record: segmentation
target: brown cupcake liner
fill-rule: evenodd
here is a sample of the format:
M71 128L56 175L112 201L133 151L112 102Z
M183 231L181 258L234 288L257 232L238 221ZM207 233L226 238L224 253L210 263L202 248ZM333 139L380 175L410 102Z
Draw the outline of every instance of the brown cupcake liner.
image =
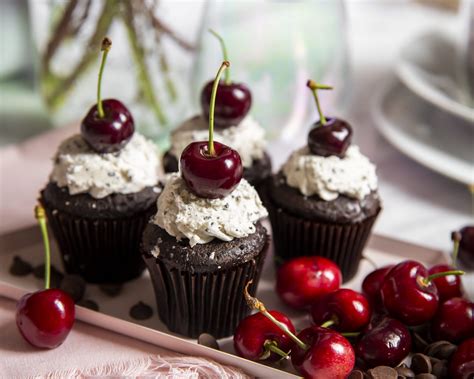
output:
M260 277L263 264L269 245L268 240L261 252L254 258L242 264L226 269L205 273L194 273L169 267L158 258L146 253L143 256L151 277L155 293L159 317L166 325L170 331L196 339L201 333L209 333L216 338L220 338L232 335L240 320L250 313L243 294L244 288L249 280L254 280L249 287L249 293L254 296Z
M58 245L64 267L67 273L80 275L87 281L93 283L120 283L138 277L143 271L145 267L139 250L142 233L154 209L131 217L120 219L88 219L73 215L54 209L49 208L47 204L44 204L49 224Z
M363 251L374 223L380 211L380 207L376 214L360 222L345 224L326 223L300 218L292 215L267 200L266 205L269 213L275 250L275 259L277 264L299 256L321 256L333 260L340 268L345 282L351 279L357 272Z

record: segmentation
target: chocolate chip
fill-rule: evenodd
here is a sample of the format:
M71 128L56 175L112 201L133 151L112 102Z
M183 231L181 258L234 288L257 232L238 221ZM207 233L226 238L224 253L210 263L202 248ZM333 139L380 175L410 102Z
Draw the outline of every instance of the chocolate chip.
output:
M432 370L432 374L434 375L438 378L445 378L449 375L448 374L447 360L438 360L437 362L433 364Z
M415 373L409 368L405 365L404 364L400 366L395 368L398 374L399 379L401 376L405 378L413 378L415 377Z
M53 288L59 288L61 282L64 276L54 265L50 265L50 287ZM44 279L45 275L45 265L44 263L34 267L33 272L34 277L45 280Z
M427 355L440 359L449 359L456 350L457 346L447 341L440 340L442 341L437 341L427 346L424 352Z
M411 365L410 367L412 371L416 374L429 373L431 373L432 367L430 359L427 355L417 353L412 356Z
M102 292L111 297L115 297L121 293L122 291L123 285L121 284L103 284L99 286L99 288Z
M372 369L368 370L369 378L376 379L397 379L398 377L397 371L393 368L388 366L379 366Z
M148 319L152 316L153 312L152 308L148 305L140 301L138 303L132 306L129 313L131 317L137 320L144 320Z
M212 348L217 350L221 350L220 349L219 345L215 337L207 333L203 333L199 335L198 340L197 339L198 344Z
M415 379L436 379L438 378L434 375L430 373L422 373L417 375L416 374Z
M99 305L94 301L90 299L83 299L78 302L77 301L77 305L90 309L95 311L99 311Z
M20 257L18 256L14 256L13 259L12 263L9 269L10 274L16 276L25 276L29 274L33 271L33 268L31 264L25 261Z
M82 299L84 295L86 287L86 283L84 279L78 275L72 274L70 275L65 275L62 280L59 288L70 295L71 297L76 303Z
M442 359L448 359L456 352L457 348L457 346L453 344L445 344L445 345L441 347L436 357Z

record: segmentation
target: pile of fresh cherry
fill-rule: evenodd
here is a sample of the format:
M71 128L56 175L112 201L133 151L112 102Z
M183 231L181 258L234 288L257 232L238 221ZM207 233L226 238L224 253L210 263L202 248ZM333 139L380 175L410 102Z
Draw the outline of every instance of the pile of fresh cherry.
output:
M295 335L295 328L290 319L282 313L274 310L267 311L262 303L245 292L248 306L260 312L249 316L241 321L234 334L234 348L240 356L254 361L291 359L294 368L306 378L387 377L393 376L376 376L377 371L390 370L398 378L412 377L421 378L447 377L452 378L471 378L474 373L474 303L464 298L460 276L463 272L443 263L428 269L416 260L405 260L395 265L378 268L366 276L362 285L362 293L346 288L340 288L342 276L336 264L322 257L315 256L296 258L283 264L277 272L276 291L283 302L293 308L309 312L313 324ZM422 374L418 367L410 369L404 362L411 352L419 353L416 358L431 361L426 351L420 351L420 340L425 342L422 348L428 349L428 343L432 341L444 341L451 346L460 344L456 351L445 360L438 360L440 369L436 374L430 365ZM455 244L453 256L454 263L461 236L457 233L452 233Z

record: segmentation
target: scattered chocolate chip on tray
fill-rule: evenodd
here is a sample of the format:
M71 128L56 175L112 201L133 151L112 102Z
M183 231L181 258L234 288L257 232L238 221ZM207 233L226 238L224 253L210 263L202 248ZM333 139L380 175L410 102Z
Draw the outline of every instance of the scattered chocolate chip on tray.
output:
M130 308L129 316L137 320L144 320L148 319L152 316L153 312L152 308L148 305L141 301L138 302Z
M14 256L11 264L9 270L10 274L16 276L25 276L30 274L33 270L33 269L32 265L28 262L24 260L19 256Z
M123 287L123 285L119 283L117 284L113 283L109 283L111 284L103 284L99 285L99 288L102 292L111 297L115 297L119 295L122 291Z
M83 299L79 301L78 300L77 305L96 311L99 311L99 305L94 301L90 299Z

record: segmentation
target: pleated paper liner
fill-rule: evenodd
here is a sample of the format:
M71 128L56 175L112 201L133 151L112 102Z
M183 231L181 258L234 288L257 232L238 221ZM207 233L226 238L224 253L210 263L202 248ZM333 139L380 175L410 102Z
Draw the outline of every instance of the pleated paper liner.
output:
M49 225L57 242L65 270L70 274L78 274L91 283L120 283L138 277L143 271L145 267L139 249L143 231L155 209L150 210L133 216L121 219L89 219L76 216L55 209L51 209L44 203Z
M166 325L170 331L196 339L201 333L209 333L216 338L220 338L232 335L239 321L249 314L249 309L245 301L243 293L245 286L249 280L254 280L249 289L250 294L255 295L263 264L269 245L268 240L261 252L254 258L242 264L226 269L213 272L195 273L168 267L164 262L145 252L143 256L151 277L155 293L159 317Z
M332 259L340 268L345 282L351 279L357 272L363 251L374 223L380 211L380 207L376 214L360 222L347 224L339 224L319 222L297 217L274 205L268 198L266 203L272 227L272 233L275 250L275 259L278 264L299 256L311 256L315 255Z

